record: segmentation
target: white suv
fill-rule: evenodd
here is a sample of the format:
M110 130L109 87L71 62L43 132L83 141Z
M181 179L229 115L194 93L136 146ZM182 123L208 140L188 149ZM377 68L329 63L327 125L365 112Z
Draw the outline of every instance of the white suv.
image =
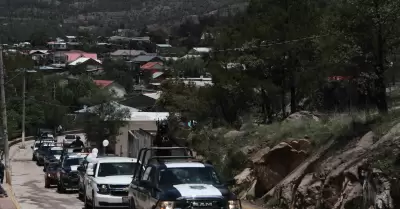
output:
M91 208L95 209L99 207L118 208L126 208L128 205L128 189L129 185L132 180L133 173L137 165L136 166L137 158L117 157L99 157L88 164L85 176L84 194L85 208Z

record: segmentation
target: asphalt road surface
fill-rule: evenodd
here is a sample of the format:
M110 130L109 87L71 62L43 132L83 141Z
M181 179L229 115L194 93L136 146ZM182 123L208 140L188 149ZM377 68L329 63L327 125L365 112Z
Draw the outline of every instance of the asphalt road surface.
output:
M26 149L20 149L18 144L10 148L10 152L12 176L12 186L16 197L22 209L83 209L83 202L80 201L76 192L70 192L67 194L58 194L55 187L48 189L44 188L44 176L43 167L37 166L35 162L31 160L33 152L31 148L33 141L29 141L25 143L26 145ZM85 138L83 134L78 134L83 142L85 142ZM57 141L62 142L63 136L59 136Z

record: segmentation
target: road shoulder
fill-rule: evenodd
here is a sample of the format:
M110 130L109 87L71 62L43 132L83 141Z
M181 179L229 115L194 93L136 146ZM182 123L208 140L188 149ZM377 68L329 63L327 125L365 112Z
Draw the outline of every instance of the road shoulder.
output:
M21 209L16 199L13 191L11 186L8 184L2 184L3 188L6 190L8 197L0 198L0 208L3 209Z

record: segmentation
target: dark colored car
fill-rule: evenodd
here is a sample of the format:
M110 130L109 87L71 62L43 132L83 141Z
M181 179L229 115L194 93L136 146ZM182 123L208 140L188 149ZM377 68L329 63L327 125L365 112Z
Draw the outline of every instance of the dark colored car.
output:
M44 167L43 171L45 171L48 165L52 163L59 162L60 162L60 159L63 148L58 146L53 146L55 147L51 147L49 151L48 151L44 157Z
M57 184L57 190L60 194L64 192L68 189L77 190L79 189L79 177L77 168L81 163L86 155L82 155L76 154L78 155L68 155L63 158L61 164L60 168L58 170L58 174L59 176Z
M57 172L59 167L59 163L51 163L46 167L45 174L45 188L50 188L50 186L55 185L57 185Z
M49 152L51 147L53 147L56 145L53 143L43 143L36 152L37 153L36 155L36 159L37 165L41 166L44 165L44 158Z

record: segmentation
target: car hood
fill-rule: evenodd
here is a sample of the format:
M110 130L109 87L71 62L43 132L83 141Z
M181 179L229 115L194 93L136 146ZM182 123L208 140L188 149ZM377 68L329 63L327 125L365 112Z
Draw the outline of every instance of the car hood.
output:
M178 184L180 185L176 185L160 187L162 199L167 200L175 200L178 198L196 198L209 197L222 198L220 197L227 198L232 198L234 195L230 192L228 188L224 186L220 186L207 184Z
M99 177L98 178L97 176L95 180L97 184L107 184L124 185L129 185L132 180L132 176L134 175L119 175L115 176Z

